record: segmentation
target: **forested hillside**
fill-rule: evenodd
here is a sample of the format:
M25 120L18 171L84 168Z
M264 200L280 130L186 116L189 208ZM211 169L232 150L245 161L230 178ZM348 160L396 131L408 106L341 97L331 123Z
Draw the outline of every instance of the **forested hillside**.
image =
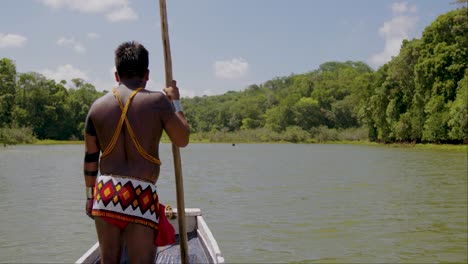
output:
M3 58L0 63L0 142L9 143L27 142L33 140L35 136L40 139L55 139L59 140L82 139L85 119L89 108L93 101L104 94L96 91L94 86L79 79L74 79L74 88L66 88L64 82L57 83L53 80L46 79L43 75L34 72L17 74L14 63L9 59Z
M461 8L443 15L426 28L421 39L404 40L399 55L375 72L363 62L328 62L321 65L317 70L307 73L277 78L258 85L252 85L241 92L229 92L221 96L199 97L183 100L193 129L197 132L220 131L238 131L265 128L267 133L288 133L295 132L303 138L309 136L313 137L320 131L338 131L349 128L365 127L368 131L368 139L372 141L387 142L443 142L460 143L467 140L468 126L467 102L468 78L467 63L468 33L468 23L467 8ZM257 132L264 133L265 129Z
M260 84L253 84L241 91L231 91L222 95L184 98L182 103L195 137L200 140L221 141L231 140L308 142L345 139L352 140L366 140L382 142L413 142L468 143L468 72L467 68L468 30L467 7L448 12L437 18L423 33L421 39L405 40L398 55L389 62L375 71L363 62L325 62L317 69L307 73L278 77ZM81 139L84 119L91 103L102 94L96 91L93 85L76 78L72 89L65 82L57 83L37 73L17 73L14 61L5 57L0 62L0 142L14 142L15 135L33 133L35 137L43 139Z

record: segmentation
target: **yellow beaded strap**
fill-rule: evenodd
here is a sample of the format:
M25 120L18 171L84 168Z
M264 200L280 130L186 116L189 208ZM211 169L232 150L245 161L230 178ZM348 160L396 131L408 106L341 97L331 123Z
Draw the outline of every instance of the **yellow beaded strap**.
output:
M132 93L128 99L124 108L123 110L121 106L122 113L114 133L109 144L103 152L100 158L102 159L104 157L111 153L114 148L120 134L123 124L124 120L126 119L126 115L131 102L133 98L142 88L138 88ZM116 88L114 88L114 95L116 92ZM118 98L119 100L119 105L120 103L120 98Z
M118 93L116 89L114 88L113 92L117 99L120 107L122 111L122 115L115 133L111 141L111 142L101 156L101 158L106 155L110 153L115 145L116 142L124 121L126 125L127 129L136 149L141 156L151 162L159 165L161 164L160 160L147 153L145 149L141 145L138 140L130 124L126 115L129 107L130 102L136 94L143 88L139 88L134 91L130 96L128 100L124 106ZM113 147L107 153L109 146Z

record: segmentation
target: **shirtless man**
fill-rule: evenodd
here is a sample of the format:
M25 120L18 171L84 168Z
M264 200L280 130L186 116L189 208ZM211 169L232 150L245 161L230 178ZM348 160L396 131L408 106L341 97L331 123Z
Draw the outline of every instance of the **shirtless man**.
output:
M126 244L130 263L152 263L156 252L155 239L157 235L159 218L164 216L158 214L159 205L155 185L160 172L159 151L159 142L164 129L174 145L185 148L189 141L189 127L180 105L180 95L175 81L163 92L152 92L145 89L149 74L148 65L148 52L143 45L136 42L125 42L115 50L115 78L119 86L94 102L90 109L86 120L84 174L87 195L86 210L87 215L95 219L95 224L100 245L101 263L119 263L123 241Z

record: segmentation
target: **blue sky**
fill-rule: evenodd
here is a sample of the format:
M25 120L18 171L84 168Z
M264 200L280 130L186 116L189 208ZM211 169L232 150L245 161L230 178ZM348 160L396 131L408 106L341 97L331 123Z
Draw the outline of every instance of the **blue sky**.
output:
M196 96L222 94L230 90L239 91L251 84L259 84L276 77L308 72L317 69L321 63L331 61L363 61L376 69L397 54L402 40L420 38L424 28L431 24L438 16L460 6L450 4L455 0L409 0L403 1L383 0L188 0L167 0L167 8L174 78L178 81L182 96ZM109 90L116 84L113 75L114 50L122 42L132 40L140 41L150 51L150 81L148 85L150 90L161 90L164 82L164 66L159 13L159 0L2 0L0 12L0 58L6 57L15 61L18 72L40 72L50 79L67 80L78 77L94 84L98 90Z

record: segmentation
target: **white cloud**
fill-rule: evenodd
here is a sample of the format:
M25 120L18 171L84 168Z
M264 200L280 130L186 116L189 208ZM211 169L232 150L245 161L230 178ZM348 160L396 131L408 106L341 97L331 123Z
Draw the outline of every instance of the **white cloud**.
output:
M234 59L222 61L216 61L214 65L215 73L216 77L226 79L234 79L239 78L245 76L248 70L249 66L248 62L245 59L241 58L234 58Z
M395 14L400 14L404 13L409 12L415 13L417 11L416 6L407 6L409 5L405 2L395 2L394 4L393 2L391 9L392 7L392 12Z
M416 10L416 6L408 6L406 2L401 2L392 4L392 10L394 14L393 18L390 20L385 22L379 29L378 33L384 40L384 50L371 56L369 60L370 64L377 67L382 65L391 60L392 56L398 55L403 40L408 39L411 31L415 28L418 18L415 14ZM407 14L412 13L414 14Z
M134 10L127 6L125 6L121 8L108 13L106 16L106 17L109 21L114 22L129 20L136 20L138 17Z
M42 0L41 2L45 5L56 9L61 8L65 3L65 1L59 0Z
M100 37L99 34L98 34L94 32L90 32L88 33L87 34L87 38L90 39L96 39Z
M0 33L0 48L15 47L20 47L26 42L27 38L23 36L15 34L6 34Z
M76 68L70 64L67 64L59 66L55 69L45 69L39 72L41 73L45 76L50 79L54 79L56 82L60 82L62 80L66 80L68 84L72 84L71 80L75 78L80 78L84 80L89 81L88 75L84 72L77 68Z
M68 38L64 37L60 37L57 41L56 44L60 46L63 46L71 48L75 51L82 54L86 52L86 50L84 46L73 37Z
M70 9L88 13L97 12L104 12L115 7L119 7L124 5L128 5L128 0L98 0L100 1L92 0L41 0L42 3L47 6L56 9L64 8L66 7Z
M96 90L98 91L102 91L107 90L105 91L110 91L115 87L117 87L118 83L113 79L110 78L105 80L101 79L91 80L88 82L94 85Z
M43 4L54 9L68 8L68 9L86 13L101 13L105 14L107 19L112 22L128 20L134 20L138 18L136 12L131 8L128 0L40 0Z

